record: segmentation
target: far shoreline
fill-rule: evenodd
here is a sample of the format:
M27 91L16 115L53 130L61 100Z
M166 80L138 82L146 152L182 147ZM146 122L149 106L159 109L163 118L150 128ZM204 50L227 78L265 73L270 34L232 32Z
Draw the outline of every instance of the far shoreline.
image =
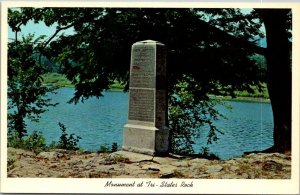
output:
M48 73L44 75L43 76L44 84L58 88L75 88L75 86L64 76L58 73ZM209 95L208 94L209 98L214 99L227 101L242 102L247 102L266 103L270 103L270 99L267 97L256 97L244 95L241 96L240 97L238 93L234 99L230 96L221 96ZM124 92L124 87L121 83L116 82L115 83L111 85L109 89L103 91L114 92ZM258 95L254 93L253 95Z
M266 104L270 103L270 99L269 98L255 97L250 97L238 96L234 98L233 98L230 96L219 96L209 95L210 98L213 99L221 100L226 101L240 102L259 103L266 103ZM111 88L103 91L106 92L120 92L127 93L128 91L123 92L125 91L124 90L119 88ZM57 88L76 88L73 86L61 86ZM49 85L48 83L47 85Z
M265 98L251 97L239 97L233 98L229 96L220 96L214 97L210 96L211 99L220 99L226 101L243 102L248 102L265 103L270 103L270 99L269 98Z

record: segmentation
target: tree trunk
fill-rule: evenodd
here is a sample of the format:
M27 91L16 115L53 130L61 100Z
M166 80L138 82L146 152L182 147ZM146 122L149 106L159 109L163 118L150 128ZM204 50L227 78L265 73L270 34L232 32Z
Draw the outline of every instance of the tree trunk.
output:
M288 37L286 29L287 29L286 23L289 10L279 9L264 9L259 11L260 12L265 25L267 38L267 52L266 56L268 73L268 77L267 86L271 102L273 112L274 124L274 131L273 136L274 142L274 146L267 150L271 152L282 152L291 151L291 98L291 71L290 50Z

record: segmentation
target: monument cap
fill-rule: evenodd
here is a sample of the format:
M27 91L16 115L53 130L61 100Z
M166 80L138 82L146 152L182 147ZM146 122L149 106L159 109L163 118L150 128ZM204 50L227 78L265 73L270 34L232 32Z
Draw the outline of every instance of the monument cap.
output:
M150 40L142 40L144 41L139 41L133 44L133 45L148 44L153 44L164 45L164 44L158 41Z

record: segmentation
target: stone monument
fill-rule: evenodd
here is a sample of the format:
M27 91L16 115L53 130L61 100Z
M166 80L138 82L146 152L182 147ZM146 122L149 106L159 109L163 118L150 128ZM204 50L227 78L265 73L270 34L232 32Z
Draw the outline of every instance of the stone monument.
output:
M128 121L123 130L123 150L151 155L156 155L163 154L168 152L168 143L169 131L166 125L167 115L166 66L166 50L164 44L150 40L136 42L132 45L131 58L130 73L129 96L129 108Z

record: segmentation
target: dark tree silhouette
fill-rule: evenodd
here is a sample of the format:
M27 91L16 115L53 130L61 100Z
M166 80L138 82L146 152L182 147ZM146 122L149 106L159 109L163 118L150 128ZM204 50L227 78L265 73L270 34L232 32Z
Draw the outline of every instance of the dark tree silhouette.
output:
M291 98L292 91L291 69L290 46L287 28L288 15L291 10L273 9L264 9L259 11L266 27L267 43L267 51L266 55L268 74L268 90L272 106L274 121L274 146L266 151L272 151L283 152L291 150L291 111L292 103L291 105L292 96Z

